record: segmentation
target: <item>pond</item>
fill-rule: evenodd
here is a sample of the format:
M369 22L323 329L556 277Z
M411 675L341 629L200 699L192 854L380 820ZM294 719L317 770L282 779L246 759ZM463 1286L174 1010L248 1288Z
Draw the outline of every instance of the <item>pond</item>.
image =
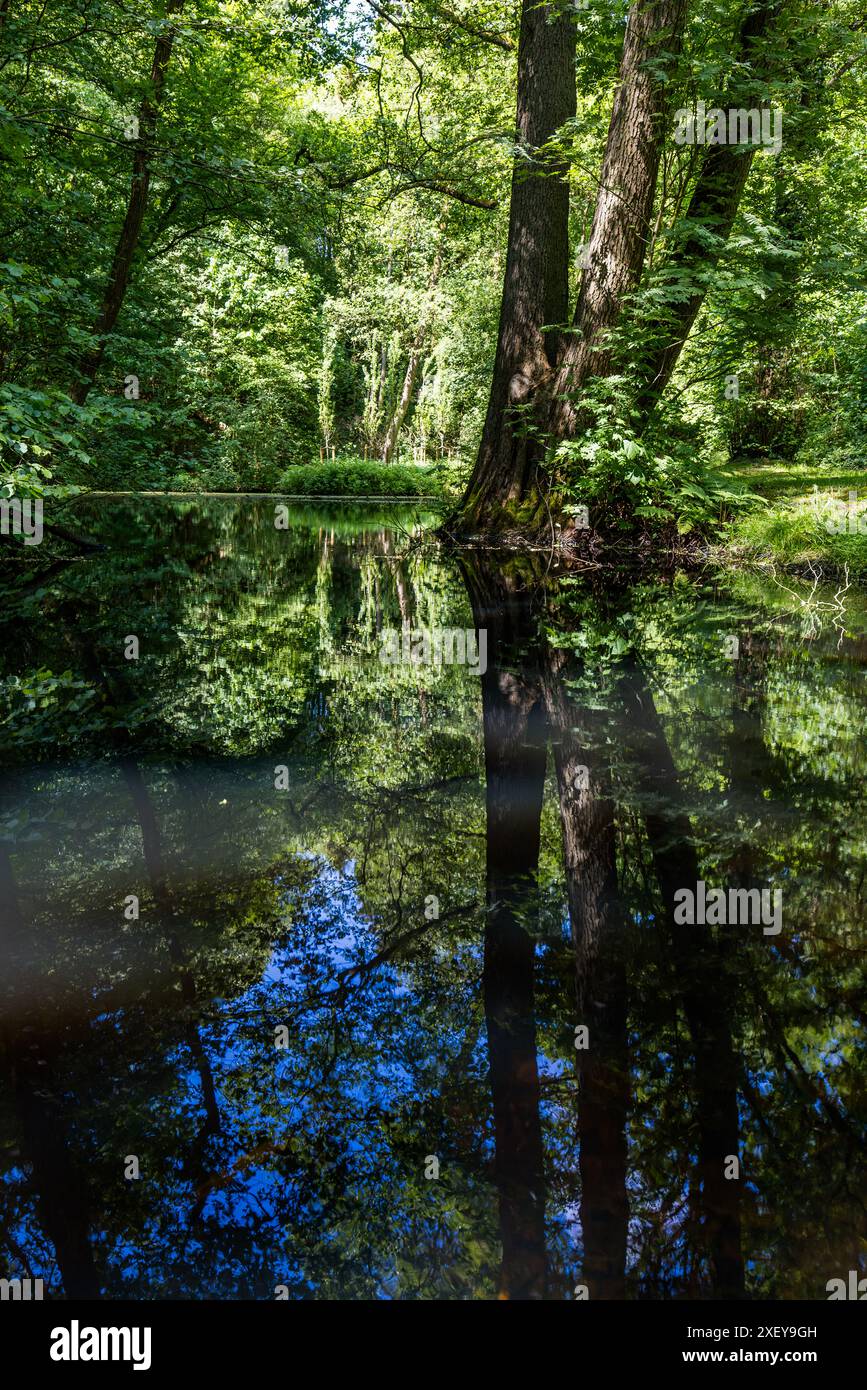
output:
M540 557L440 553L425 535L434 518L415 507L312 504L277 512L275 498L81 498L76 519L105 549L47 571L3 572L0 824L3 978L0 994L0 1275L43 1278L47 1297L126 1299L827 1299L830 1281L865 1269L865 805L867 612L855 589L720 571L652 577L569 572Z

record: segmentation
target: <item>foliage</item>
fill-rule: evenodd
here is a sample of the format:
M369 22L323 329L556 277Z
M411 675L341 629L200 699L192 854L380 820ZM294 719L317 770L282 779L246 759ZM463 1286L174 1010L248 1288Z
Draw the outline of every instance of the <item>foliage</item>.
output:
M99 537L106 549L43 577L39 591L10 576L2 591L0 847L6 924L14 900L27 929L5 945L0 1062L0 1223L13 1237L0 1256L3 1277L45 1277L47 1296L70 1295L87 1256L103 1298L273 1300L278 1283L295 1299L496 1299L511 1211L528 1196L523 1136L536 1125L544 1161L543 1247L551 1299L569 1299L590 1258L585 1229L598 1198L610 1266L619 1259L627 1296L656 1299L717 1297L701 1178L702 1145L728 1143L706 1120L732 1085L735 1145L744 1167L732 1216L750 1299L821 1299L862 1236L865 1151L863 878L867 854L863 768L863 653L867 612L810 585L688 577L626 585L527 567L504 625L490 612L489 671L379 662L381 630L402 624L467 628L474 620L464 576L497 595L512 573L501 556L449 559L408 544L417 508L293 511L290 530L275 529L271 498L83 498L68 506L76 526ZM540 1085L534 1099L520 1055L512 1075L494 1074L491 930L502 901L487 873L528 840L524 720L531 691L566 721L544 735L555 756L538 765L539 855L535 882L516 901L506 958L510 1052L529 1026ZM786 905L778 938L744 925L691 934L686 964L674 954L657 867L660 828L687 842L707 883L781 884ZM591 979L595 1021L625 981L622 1036L629 1097L618 1120L614 1069L607 1069L596 1125L575 1065L576 984ZM603 760L611 787L580 847L580 911L616 902L629 930L573 934L575 867L562 842L582 801L554 765L574 734L587 764ZM621 1254L608 1181L625 1158ZM650 762L641 755L638 709L660 720ZM488 801L486 762L501 757L511 768ZM126 632L140 635L139 662L121 656ZM734 1045L740 1067L727 1082L719 1060ZM127 1154L140 1156L142 1181L125 1179ZM497 1096L505 1094L510 1123L496 1125ZM426 1156L439 1156L440 1178L425 1179ZM723 650L726 633L740 636L735 661ZM275 763L287 767L288 787L275 789Z
M694 441L653 430L638 436L618 406L620 379L610 378L584 393L583 408L593 413L593 423L576 439L559 444L554 454L554 485L563 488L567 514L585 506L588 523L592 528L617 534L645 530L673 530L682 537L697 529L703 533L758 499L741 489L735 491L727 481L702 464Z
M448 492L459 494L477 450L486 410L504 269L513 156L518 6L469 9L413 0L394 14L382 7L302 0L295 4L191 0L170 21L160 0L144 24L133 23L101 0L23 0L4 10L0 30L0 488L24 494L47 483L103 489L273 491L293 471L337 451L343 460L380 458L396 422L395 463L436 464ZM768 42L762 96L784 112L783 148L756 154L732 235L721 246L711 225L692 227L686 212L697 175L696 152L665 134L645 272L614 334L621 370L595 391L600 402L587 436L560 452L557 487L595 499L611 484L619 515L636 506L638 523L697 527L732 506L712 477L725 456L820 463L829 453L849 464L863 455L867 398L862 197L864 87L863 32L854 0L816 7L789 0L788 20ZM594 0L575 12L579 76L578 113L551 142L569 167L573 243L588 236L622 35L621 8ZM682 53L672 72L665 113L740 80L734 39L743 5L724 0L710 8L690 7ZM707 298L653 423L653 443L634 437L630 405L638 368L670 315L696 289ZM101 338L95 328L130 200L136 151L149 158L149 198L117 322ZM159 34L174 40L152 132L135 136ZM708 260L696 273L671 275L671 256L693 232L703 238ZM74 400L88 351L105 348L87 399ZM582 286L578 264L569 267L571 303ZM362 472L345 478L353 494Z
M422 468L405 465L385 465L377 462L354 459L340 459L330 463L300 465L288 469L280 478L280 489L292 495L364 497L431 497L439 492L436 472L433 467Z

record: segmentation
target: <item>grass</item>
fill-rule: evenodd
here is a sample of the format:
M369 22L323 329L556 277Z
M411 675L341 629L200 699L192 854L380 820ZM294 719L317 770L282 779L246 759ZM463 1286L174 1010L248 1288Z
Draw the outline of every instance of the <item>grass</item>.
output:
M739 514L731 524L724 546L726 556L757 565L774 565L794 571L820 570L826 574L841 574L847 571L852 578L867 578L867 470L834 465L824 468L774 460L760 463L751 460L733 462L726 472L732 485L765 499ZM856 495L850 506L850 491Z

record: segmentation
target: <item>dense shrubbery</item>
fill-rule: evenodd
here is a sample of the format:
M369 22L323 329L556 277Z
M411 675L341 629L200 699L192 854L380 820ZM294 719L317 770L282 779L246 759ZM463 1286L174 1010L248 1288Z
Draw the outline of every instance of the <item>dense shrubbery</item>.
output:
M340 459L333 462L289 467L279 479L279 490L291 495L306 496L395 497L422 497L439 495L441 489L436 470L432 467L419 467L353 459Z
M216 0L191 1L172 27L175 43L154 133L146 140L150 189L122 303L109 332L96 331L131 197L135 144L124 131L148 91L158 19L128 31L84 28L73 0L36 7L20 0L0 23L0 150L3 183L0 216L0 494L38 492L44 486L134 490L294 492L299 495L458 496L466 480L486 415L506 249L518 9L502 16L504 47L482 41L422 4L405 6L409 50L394 26L355 6L291 5L278 28L255 2L240 22ZM709 260L694 282L666 271L670 247L684 231L693 169L666 143L646 267L611 340L621 374L582 388L582 407L599 406L597 425L562 449L552 491L605 510L619 528L694 530L723 520L736 501L710 480L727 458L855 466L867 447L867 333L863 292L863 67L841 56L838 84L823 87L824 56L855 42L852 0L833 0L772 69L770 92L787 113L783 151L755 157L731 236L720 246L704 228ZM562 152L571 166L573 233L590 224L622 24L614 6L578 18L583 72L578 117L565 133ZM707 297L648 432L629 412L630 380L665 319L695 291ZM710 26L695 9L685 34L683 81L726 79L741 5L724 0ZM99 345L104 349L82 399L83 364ZM570 267L570 305L577 301L581 270Z

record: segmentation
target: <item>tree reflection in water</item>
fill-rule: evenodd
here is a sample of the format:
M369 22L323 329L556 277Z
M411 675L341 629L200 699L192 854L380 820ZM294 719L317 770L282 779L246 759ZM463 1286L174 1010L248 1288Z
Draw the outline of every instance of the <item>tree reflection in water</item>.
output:
M864 1235L864 974L859 886L867 853L859 732L863 725L863 637L804 641L766 591L719 589L681 579L597 586L531 564L464 556L459 565L413 547L387 519L304 515L276 534L262 502L119 503L89 518L108 550L5 596L2 699L8 770L0 787L0 894L4 972L0 1034L0 1274L45 1277L50 1297L272 1298L279 1284L294 1298L572 1298L580 1285L592 1298L824 1298L826 1281L858 1268ZM784 889L784 931L773 939L748 926L683 926L674 913L676 890L699 882ZM380 632L401 625L487 629L487 671L379 664ZM133 668L117 656L124 633L138 633L144 658ZM719 657L719 634L740 634L736 661ZM274 765L289 767L289 791L274 791ZM124 1176L127 1156L140 1158L141 1179Z

